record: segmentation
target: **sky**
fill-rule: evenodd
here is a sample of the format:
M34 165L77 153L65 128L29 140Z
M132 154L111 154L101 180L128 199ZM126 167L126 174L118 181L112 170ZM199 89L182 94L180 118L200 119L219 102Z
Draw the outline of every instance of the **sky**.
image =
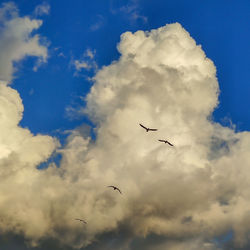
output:
M145 1L140 0L72 1L61 0L45 1L18 0L14 1L0 1L0 118L0 247L7 250L66 250L72 249L91 250L108 249L135 250L201 250L249 249L250 245L250 190L250 151L249 71L250 43L250 2L246 0L239 1L225 0L186 1L182 0L172 1L167 0ZM139 123L149 127L158 128L156 132L145 132ZM122 191L122 195L106 186L117 185ZM166 139L175 146L159 143L158 139ZM81 223L74 218L86 219L87 224Z

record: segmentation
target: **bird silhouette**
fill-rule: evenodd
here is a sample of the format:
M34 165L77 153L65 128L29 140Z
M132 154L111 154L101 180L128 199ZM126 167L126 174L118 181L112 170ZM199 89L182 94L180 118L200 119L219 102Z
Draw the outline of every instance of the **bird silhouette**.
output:
M75 220L77 220L86 224L87 224L87 222L81 219L76 218Z
M161 142L167 143L171 146L175 146L169 142L170 141L164 140L157 140Z
M121 194L122 194L121 190L118 188L112 185L110 186L106 186L109 187L110 187L114 189L115 190L119 191L120 193Z
M148 128L141 124L139 124L140 126L146 130L146 132L153 131L157 131L157 129Z

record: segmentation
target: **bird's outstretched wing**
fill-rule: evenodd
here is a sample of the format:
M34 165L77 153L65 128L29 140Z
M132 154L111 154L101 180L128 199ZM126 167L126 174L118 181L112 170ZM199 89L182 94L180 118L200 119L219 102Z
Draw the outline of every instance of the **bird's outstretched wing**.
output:
M87 222L81 219L76 218L75 220L81 221L82 222L86 224L87 224Z
M147 128L141 124L139 124L141 127L147 130L149 128Z
M171 146L175 146L169 142L170 141L164 140L157 140L161 142L167 143Z
M118 191L122 194L121 190L115 186L111 185L106 187L112 187L113 189Z
M174 146L174 145L167 141L166 141L170 146Z
M119 194L122 194L121 190L119 188L115 188L121 193Z
M157 129L148 128L149 131L157 131Z
M157 129L148 128L141 124L138 124L147 131L157 131Z
M157 141L164 142L165 144L165 140L160 140L160 139Z

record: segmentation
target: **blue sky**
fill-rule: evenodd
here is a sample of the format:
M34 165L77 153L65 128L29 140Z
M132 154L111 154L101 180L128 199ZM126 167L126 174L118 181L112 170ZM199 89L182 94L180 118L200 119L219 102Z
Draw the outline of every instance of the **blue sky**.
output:
M0 1L0 85L0 114L2 118L0 141L0 192L4 198L0 203L0 222L4 233L0 245L12 250L17 249L82 249L163 250L167 249L194 250L248 249L249 240L246 236L250 231L248 220L249 194L249 161L250 99L250 62L250 1L216 0L171 0L144 1L140 0L92 0L4 1ZM159 133L145 135L138 127L139 122L159 127ZM112 184L121 187L125 197L113 196L102 188ZM163 148L156 144L160 136L170 140L175 145L173 149ZM89 226L82 227L72 221L77 216L89 221ZM217 102L218 84L220 89L218 107ZM12 20L17 21L13 28L10 24ZM166 40L161 44L161 38L167 35ZM210 60L204 58L202 50Z
M40 17L44 22L39 31L49 44L49 58L47 63L42 65L35 73L32 69L33 62L32 58L24 59L13 85L20 93L25 106L24 117L21 124L30 128L34 133L41 132L50 133L58 128L71 129L85 121L85 117L75 120L68 120L65 114L65 107L72 105L85 105L79 97L87 94L92 83L85 79L93 76L93 71L82 70L79 76L74 76L75 69L70 62L80 58L87 49L96 50L95 59L99 68L119 58L116 46L120 39L120 35L126 31L148 30L162 26L169 23L180 22L183 26L203 49L208 57L215 63L221 92L219 106L214 113L214 121L225 122L225 117L231 120L237 126L237 130L249 130L250 123L249 96L250 86L248 82L249 77L250 35L248 31L250 23L249 15L250 5L249 1L179 1L135 1L100 1L96 0L89 2L76 0L70 3L66 1L46 1L50 6L50 13ZM30 15L41 1L25 1L21 0L17 2L21 15ZM137 18L130 17L133 12L138 14ZM60 52L65 56L59 57Z

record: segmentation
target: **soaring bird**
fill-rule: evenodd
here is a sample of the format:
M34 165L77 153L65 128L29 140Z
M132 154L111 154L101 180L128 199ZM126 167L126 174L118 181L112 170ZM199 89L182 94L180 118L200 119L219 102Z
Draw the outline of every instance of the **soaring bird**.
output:
M87 222L81 219L76 218L75 220L79 220L79 221L84 223L87 224Z
M139 124L140 126L146 130L146 132L151 131L157 131L157 129L153 129L149 128L146 127L141 124Z
M119 191L120 193L121 194L122 194L121 190L118 188L112 185L110 186L106 186L109 187L110 187L114 189L115 190Z
M166 140L157 140L161 142L167 143L171 146L175 146Z

